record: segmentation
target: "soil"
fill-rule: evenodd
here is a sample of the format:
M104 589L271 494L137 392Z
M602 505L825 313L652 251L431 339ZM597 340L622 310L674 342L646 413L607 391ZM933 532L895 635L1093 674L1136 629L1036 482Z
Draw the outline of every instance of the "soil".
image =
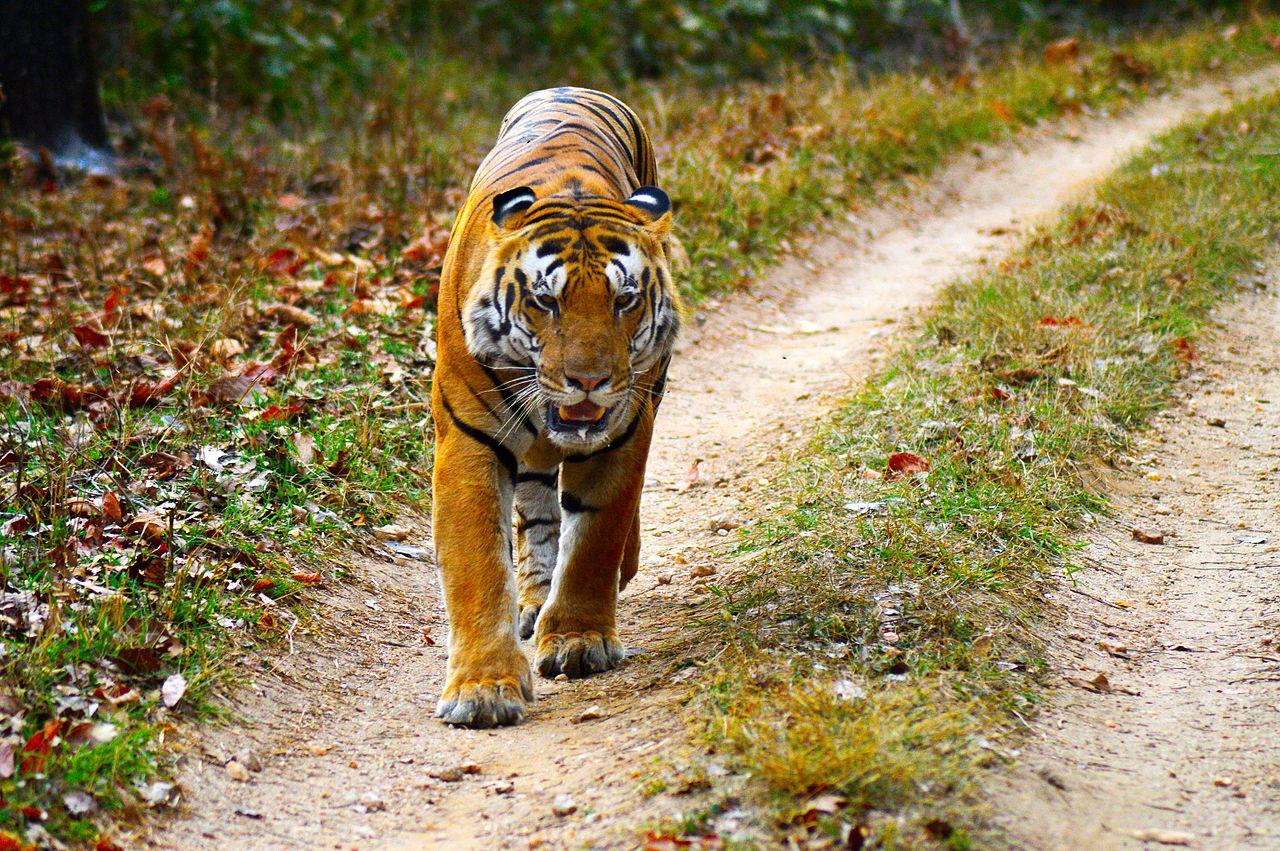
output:
M882 357L893 336L946 282L1002 255L1027 230L1156 134L1197 113L1229 104L1232 93L1277 85L1279 69L1157 97L1121 116L1080 119L1021 136L1017 142L964 155L925 186L908 186L877 208L852 213L837 231L816 237L749 290L703 306L675 361L652 452L643 513L646 526L641 572L620 600L620 629L631 655L618 670L579 682L538 682L539 696L524 725L492 732L447 728L432 715L443 674L445 621L434 567L426 557L354 556L343 566L351 578L323 596L316 621L298 627L288 652L248 659L241 686L226 697L231 723L180 732L182 805L174 816L157 821L147 841L164 848L635 847L637 826L687 809L697 795L642 794L642 784L670 764L699 760L683 704L696 671L684 628L705 591L692 574L734 569L722 554L724 527L750 519L752 492L803 443L816 420ZM258 771L227 769L236 753ZM411 544L430 549L424 525Z
M1054 665L1063 687L1034 725L1036 733L1010 776L991 784L1000 818L1019 848L1130 848L1184 845L1211 848L1280 848L1280 518L1280 273L1262 278L1265 289L1249 294L1223 313L1220 332L1178 401L1141 445L1129 469L1106 489L1119 492L1114 513L1088 535L1087 567L1055 595L1063 616L1060 633L1052 638Z

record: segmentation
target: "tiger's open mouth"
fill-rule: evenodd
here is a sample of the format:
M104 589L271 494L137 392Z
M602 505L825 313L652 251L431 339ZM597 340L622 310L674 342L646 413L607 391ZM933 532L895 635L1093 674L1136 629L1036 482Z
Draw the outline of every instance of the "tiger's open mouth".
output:
M606 428L609 420L610 409L586 400L570 406L549 405L547 413L547 425L550 430L578 435L585 435L598 433Z

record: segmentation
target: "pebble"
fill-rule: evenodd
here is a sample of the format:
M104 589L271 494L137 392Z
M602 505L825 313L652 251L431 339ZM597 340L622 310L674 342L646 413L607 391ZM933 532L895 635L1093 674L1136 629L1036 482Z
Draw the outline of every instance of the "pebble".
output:
M575 719L575 723L581 723L587 721L600 719L606 717L600 706L596 705L592 705L582 710Z
M434 770L429 773L429 776L445 782L457 782L461 780L465 772L461 766L450 766L445 768Z
M560 794L553 799L552 810L553 814L559 817L565 817L577 811L577 804L569 794Z
M240 763L251 772L260 772L263 767L261 761L255 752L248 748L244 748L236 752L236 754L233 760Z
M236 760L231 760L225 767L226 772L231 779L240 782L248 782L250 779L250 772L245 766Z

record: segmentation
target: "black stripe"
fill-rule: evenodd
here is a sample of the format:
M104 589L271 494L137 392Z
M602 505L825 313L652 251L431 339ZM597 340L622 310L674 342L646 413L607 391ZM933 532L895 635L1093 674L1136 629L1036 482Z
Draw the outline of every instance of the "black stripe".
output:
M545 485L549 487L556 487L558 484L558 471L543 472L527 470L519 472L516 480L518 483L537 482Z
M586 505L575 495L567 491L561 493L560 502L563 510L570 513L585 513L597 511L598 508Z
M446 396L442 392L441 399L445 409L453 423L465 434L490 450L507 471L510 480L514 480L517 476L518 464L515 455L508 449L487 433L464 422L456 414Z
M558 519L550 518L531 518L517 523L517 529L524 532L541 527L554 525L558 526L560 522Z
M519 408L514 402L507 388L493 369L486 364L480 364L487 377L493 384L495 389L500 395L509 414L514 414ZM537 430L529 421L528 416L521 416L521 422L523 427L532 434L536 434ZM496 414L487 404L486 407L494 418L500 421L504 419Z

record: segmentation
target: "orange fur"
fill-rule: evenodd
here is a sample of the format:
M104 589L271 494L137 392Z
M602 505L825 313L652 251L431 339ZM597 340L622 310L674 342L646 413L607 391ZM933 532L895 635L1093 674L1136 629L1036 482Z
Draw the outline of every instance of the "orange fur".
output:
M647 453L679 317L679 299L668 267L675 248L668 199L659 189L650 141L633 112L613 97L589 90L564 88L532 93L507 114L497 143L479 168L457 219L442 273L433 408L436 430L433 520L437 555L450 621L449 666L438 712L447 722L475 726L517 723L533 695L531 669L519 646L519 632L532 633L541 674L581 676L613 667L623 656L616 632L616 593L636 573L639 553L639 505Z

